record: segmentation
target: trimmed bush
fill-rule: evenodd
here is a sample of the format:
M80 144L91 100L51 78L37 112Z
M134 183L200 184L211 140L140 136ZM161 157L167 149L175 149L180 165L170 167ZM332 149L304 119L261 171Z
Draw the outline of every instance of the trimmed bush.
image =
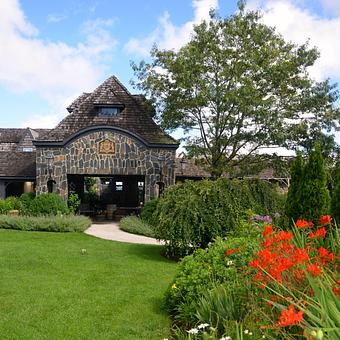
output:
M153 199L147 202L146 202L141 212L141 219L148 224L151 225L155 224L155 219L154 214L157 208L157 207L159 200L160 199Z
M177 320L183 323L192 323L200 300L209 290L214 288L220 284L235 286L235 282L239 282L244 285L247 274L243 270L259 247L252 239L246 238L232 238L229 240L218 239L206 249L199 249L191 255L187 256L181 261L178 272L165 294L165 306L167 310L171 315L175 316Z
M204 248L214 239L219 236L224 236L234 232L243 219L247 219L249 209L262 214L272 214L280 211L284 205L284 198L269 183L258 181L244 181L224 179L213 181L206 180L197 182L187 181L183 184L178 184L169 188L163 197L159 199L154 216L156 222L152 225L157 238L165 241L167 255L171 257L182 257L191 253L198 248Z
M0 228L7 229L21 230L28 231L37 231L60 232L82 232L88 228L91 224L91 220L84 216L75 216L71 215L67 216L53 216L53 218L45 216L41 216L37 217L33 216L16 216L0 215Z
M154 237L154 233L151 227L139 218L135 216L126 216L120 220L119 225L120 229L133 234L142 235L149 237Z
M42 194L35 197L30 203L25 214L32 216L43 216L50 215L67 214L71 213L67 205L67 202L64 201L62 197L55 193L45 193L47 194Z
M308 161L304 169L303 180L299 197L302 204L302 218L313 221L315 225L317 224L321 216L328 214L330 206L330 196L327 184L327 174L324 166L324 162L319 143L317 144L314 150L310 153Z

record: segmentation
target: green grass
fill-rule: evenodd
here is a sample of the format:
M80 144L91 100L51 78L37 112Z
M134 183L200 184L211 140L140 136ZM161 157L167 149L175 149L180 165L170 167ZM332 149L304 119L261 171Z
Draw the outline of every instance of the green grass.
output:
M0 339L7 339L162 339L167 336L169 329L169 319L161 307L163 293L174 276L177 265L160 256L161 246L137 245L101 240L84 234L67 233L27 232L22 231L0 230ZM86 249L86 253L82 254L81 249Z

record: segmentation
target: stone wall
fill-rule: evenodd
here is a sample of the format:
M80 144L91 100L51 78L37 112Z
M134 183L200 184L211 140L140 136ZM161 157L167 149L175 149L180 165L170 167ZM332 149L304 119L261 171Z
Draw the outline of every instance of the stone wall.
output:
M157 195L157 181L163 181L166 186L174 184L175 180L174 168L175 166L175 149L148 148L143 144L137 140L125 134L106 130L94 132L86 133L61 148L57 147L50 148L42 147L37 147L37 178L36 189L38 194L47 192L47 182L49 178L49 173L56 184L57 192L67 200L68 192L67 174L94 175L104 176L107 175L141 175L145 176L145 202ZM113 145L114 151L108 149L106 154L101 147L104 142ZM52 153L52 159L48 162L46 155ZM160 156L165 161L159 161ZM160 167L162 166L161 173L160 175Z

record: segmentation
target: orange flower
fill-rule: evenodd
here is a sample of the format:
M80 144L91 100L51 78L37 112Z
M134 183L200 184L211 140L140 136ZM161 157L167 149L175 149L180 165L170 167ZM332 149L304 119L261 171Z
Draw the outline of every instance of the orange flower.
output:
M265 237L272 234L273 232L273 230L272 225L268 225L268 227L267 225L263 233L263 237Z
M236 248L232 249L227 249L225 255L228 256L234 253L240 253L240 249L239 248Z
M312 221L307 221L303 219L298 219L295 224L299 229L308 227L312 227L314 224L313 225Z
M332 217L329 215L325 215L321 217L319 221L319 223L321 226L326 225L331 223Z
M336 295L340 296L340 287L333 287L333 289L332 289L335 295Z
M232 254L233 252L233 250L231 249L227 249L225 255L228 256Z
M302 311L302 310L296 313L295 313L293 304L292 306L291 304L288 309L289 310L283 310L281 311L281 315L278 321L278 325L282 327L284 327L297 324L301 322L303 318L302 316L303 316L304 311Z
M318 264L308 264L307 266L307 270L313 277L317 277L321 272L321 269Z
M326 229L323 227L318 229L317 229L315 233L312 232L312 230L309 234L309 238L311 238L312 239L321 237L321 238L325 237L326 233Z

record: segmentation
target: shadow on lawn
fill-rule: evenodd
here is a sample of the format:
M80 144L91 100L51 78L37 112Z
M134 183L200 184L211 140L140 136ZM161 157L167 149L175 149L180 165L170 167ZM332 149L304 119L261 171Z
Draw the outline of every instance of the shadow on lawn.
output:
M174 262L164 257L162 254L164 251L164 246L153 245L149 245L131 244L129 248L129 252L132 254L136 255L138 258L142 258L146 260L160 262Z

